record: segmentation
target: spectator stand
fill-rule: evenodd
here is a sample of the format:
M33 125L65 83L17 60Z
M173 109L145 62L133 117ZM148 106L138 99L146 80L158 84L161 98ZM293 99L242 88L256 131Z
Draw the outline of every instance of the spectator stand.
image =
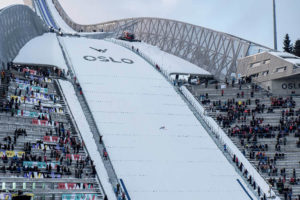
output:
M276 97L261 89L257 85L250 82L243 81L235 82L232 83L226 83L208 85L190 86L189 89L191 92L205 108L208 115L214 118L217 123L221 126L234 143L252 164L272 186L281 197L288 199L290 195L292 199L299 199L300 190L299 183L297 176L299 172L299 155L300 151L297 145L299 144L299 110L297 106L300 102L300 98L296 96L280 97Z
M80 137L75 130L65 110L65 104L58 93L55 85L52 80L57 78L57 72L50 71L46 72L37 68L33 68L18 66L14 66L4 77L8 84L5 91L6 98L3 98L2 107L0 115L0 168L1 190L0 195L4 195L28 198L23 195L30 195L35 199L65 199L74 198L81 199L90 198L103 199L103 192L99 180L95 176L93 169L91 160ZM29 89L18 88L21 80L27 83ZM24 97L30 92L32 102L24 101ZM42 88L47 89L42 91Z

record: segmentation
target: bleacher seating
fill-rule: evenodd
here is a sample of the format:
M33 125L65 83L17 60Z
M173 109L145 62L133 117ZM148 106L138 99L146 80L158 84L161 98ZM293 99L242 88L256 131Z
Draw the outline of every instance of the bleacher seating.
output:
M2 81L0 92L1 96L0 99L1 106L0 111L0 185L1 195L16 196L26 195L31 196L35 199L70 199L70 197L81 199L84 197L92 197L89 199L103 199L103 195L101 186L98 180L94 164L87 152L80 136L75 130L71 121L68 113L65 113L65 104L57 91L57 87L54 79L63 77L63 73L58 69L52 71L49 69L37 68L30 68L19 66L14 66L10 70L2 71L1 77Z
M300 200L300 155L300 101L300 97L296 96L292 96L276 97L252 83L239 82L232 85L228 83L211 84L207 84L188 86L188 88L192 93L205 108L208 114L215 119L241 151L249 160L253 165L272 186L283 199L287 199Z

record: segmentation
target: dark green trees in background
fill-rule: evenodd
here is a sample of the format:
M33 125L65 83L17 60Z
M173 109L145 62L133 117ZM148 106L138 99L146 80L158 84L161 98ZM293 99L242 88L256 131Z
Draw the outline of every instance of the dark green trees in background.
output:
M284 52L292 53L293 51L293 47L291 43L291 41L288 34L286 34L283 42L284 46L283 45Z
M299 39L296 41L294 47L293 44L292 45L291 41L288 34L286 34L284 38L283 44L283 48L284 52L291 53L299 57L300 57L300 41Z
M300 57L300 40L297 40L295 43L293 52L294 54L295 55L299 57Z

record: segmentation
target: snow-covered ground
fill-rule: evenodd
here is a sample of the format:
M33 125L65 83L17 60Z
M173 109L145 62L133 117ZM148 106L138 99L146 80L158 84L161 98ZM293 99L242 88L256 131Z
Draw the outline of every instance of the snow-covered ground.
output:
M138 49L140 53L141 53L154 62L154 63L158 63L160 68L166 71L169 75L173 73L186 74L196 74L207 75L211 75L209 72L183 59L173 55L165 52L159 49L159 47L153 46L143 42L130 42L114 39L110 39L111 41L116 43L119 44L131 47L134 47L135 50Z
M72 85L70 82L66 81L59 80L59 83L63 91L65 97L70 108L82 137L86 145L86 147L90 155L92 160L94 160L97 172L101 179L101 182L108 198L109 199L114 199L116 198L113 190L111 184L110 184L108 175L98 151L97 150L97 146L93 137L93 135L91 131L82 109L78 100L76 94Z
M19 4L24 5L24 1L22 0L0 0L0 9L4 8L8 6L14 5L15 4Z
M268 52L271 54L282 59L286 60L286 61L291 63L300 67L300 57L298 57L292 54L285 52Z
M55 33L46 33L41 36L35 38L31 40L20 50L18 54L14 60L15 63L34 64L41 64L57 66L58 67L65 70L67 72L68 68L67 67L61 50Z
M168 199L177 200L187 199L191 200L208 199L215 200L224 199L233 200L250 199L239 184L238 179L245 185L241 178L224 156L184 102L162 75L140 57L124 48L102 40L94 40L82 38L64 38L63 39L74 67L76 75L81 85L100 132L104 135L104 141L118 177L123 179L132 199L139 200L164 200Z

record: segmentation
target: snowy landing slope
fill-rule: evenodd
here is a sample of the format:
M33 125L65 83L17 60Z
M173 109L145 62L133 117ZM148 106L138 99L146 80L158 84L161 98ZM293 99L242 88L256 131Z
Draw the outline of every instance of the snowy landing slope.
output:
M124 48L102 40L63 38L65 44L72 61L76 74L100 131L104 136L104 141L118 176L123 179L132 199L137 200L180 200L184 199L189 200L209 199L214 200L226 199L231 200L245 200L250 199L237 181L240 177L229 163L181 98L164 78L147 63L143 59Z

